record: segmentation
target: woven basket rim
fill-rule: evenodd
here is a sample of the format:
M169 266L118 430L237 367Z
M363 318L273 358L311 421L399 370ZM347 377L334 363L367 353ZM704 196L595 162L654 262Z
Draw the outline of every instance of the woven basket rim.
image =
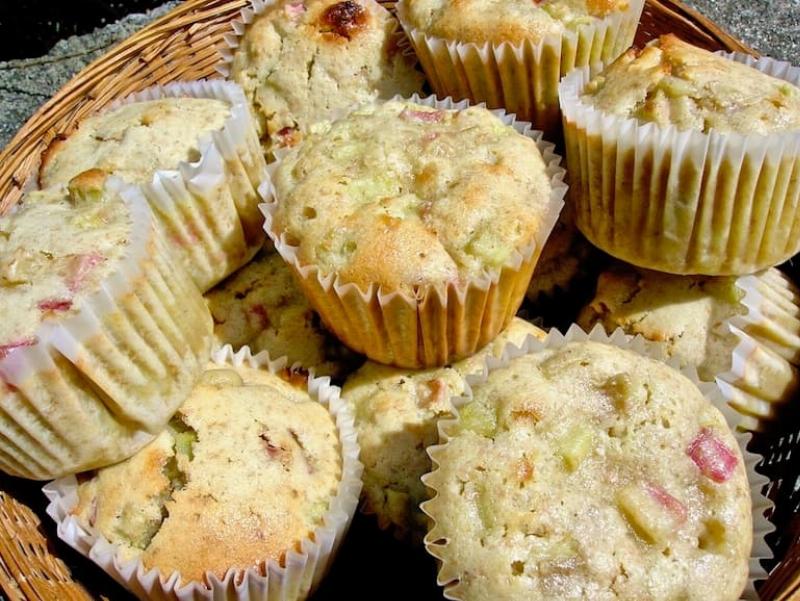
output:
M230 25L251 0L186 0L136 33L120 42L82 69L32 115L0 152L0 214L17 202L26 186L34 181L41 154L50 143L65 132L84 116L109 104L117 98L153 85L184 79L216 78L220 47L225 47L224 35L230 32ZM46 498L30 493L33 485L0 474L0 591L11 601L27 599L52 599L85 600L94 598L58 556L64 552L52 537L53 532L40 522ZM709 48L758 54L697 11L676 0L647 0L642 30L637 41L675 30L692 42ZM800 576L800 545L795 545L771 576L762 592L769 599L800 598L794 595ZM392 8L392 0L377 0Z

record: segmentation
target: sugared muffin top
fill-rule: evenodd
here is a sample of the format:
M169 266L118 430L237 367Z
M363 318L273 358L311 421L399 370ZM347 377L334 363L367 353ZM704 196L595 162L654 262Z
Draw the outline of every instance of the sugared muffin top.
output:
M246 345L255 353L266 350L273 359L286 356L289 364L299 363L304 369L313 369L316 376L342 376L350 364L359 362L355 356L331 334L326 331L297 284L288 266L278 254L262 252L250 263L206 294L205 297L213 318L215 338L220 346L229 344L236 349Z
M397 22L386 9L373 0L282 0L269 7L250 24L233 57L230 76L245 90L268 148L296 145L313 123L358 103L368 102L377 96L388 98L398 94L405 96L421 90L423 79L412 59L402 53L393 34L398 28Z
M422 370L409 370L382 365L369 361L347 380L343 389L343 399L352 406L361 450L360 459L364 465L364 496L367 510L376 514L380 527L394 526L398 534L410 533L414 539L421 539L427 529L427 520L418 505L428 497L425 487L419 478L430 470L430 461L425 449L438 441L437 424L440 417L453 415L452 397L464 394L466 376L481 372L488 356L500 357L508 342L520 346L529 334L542 340L546 334L539 328L519 318L514 318L509 326L490 344L471 357L446 367Z
M699 376L706 381L713 381L716 376L730 369L732 353L740 340L730 330L727 323L730 318L747 311L740 301L745 294L736 287L736 277L677 276L619 265L599 275L595 298L582 310L577 323L587 331L600 322L609 334L620 327L629 335L640 335L649 340L662 343L668 356L677 358L682 366L697 368Z
M429 35L465 42L481 43L490 42L497 44L504 42L519 43L525 40L538 41L549 35L560 35L566 30L574 30L583 25L591 23L610 14L623 12L629 8L629 0L406 0L401 8L405 24L419 29Z
M126 461L97 471L78 487L79 502L74 512L82 523L98 530L109 541L119 546L124 558L140 558L147 570L156 566L164 575L179 570L183 581L202 581L207 570L222 578L229 568L245 569L271 559L279 561L320 525L341 478L341 454L335 422L325 407L310 398L304 388L297 387L262 369L211 365L166 430L149 445Z
M430 454L439 467L425 481L438 494L423 507L437 525L429 532L430 550L443 561L442 577L455 579L452 595L465 601L496 599L589 599L662 600L684 598L726 601L737 600L746 583L753 532L749 486L741 452L722 415L690 380L663 363L604 343L577 342L523 356L490 373L487 383L474 387L474 400L459 410L460 422L445 428L450 442Z
M558 211L544 162L535 142L508 126L486 109L439 110L399 100L365 106L309 137L304 145L285 156L274 177L278 201L272 229L297 249L300 264L315 264L322 273L336 273L342 282L352 282L366 290L372 282L386 290L411 292L415 287L466 280L500 268L510 260L514 252L532 244L542 230L544 221Z
M0 360L16 348L31 346L38 342L34 334L42 322L74 315L81 309L87 298L98 290L100 282L116 271L127 250L134 222L127 206L120 198L118 189L106 186L106 175L96 171L89 171L74 179L68 187L58 186L26 194L17 206L0 218L0 315Z
M670 34L661 37L642 50L630 49L588 84L581 100L605 112L664 126L674 125L681 130L709 131L763 134L800 129L800 88L786 81L768 75L753 68L691 45Z
M201 156L199 142L203 135L222 128L230 113L230 105L222 100L190 98L164 98L157 100L131 103L90 117L80 123L77 130L50 146L44 156L39 180L43 186L65 183L78 174L93 168L115 175L130 183L143 183L149 181L156 170L176 169L182 161L196 162Z

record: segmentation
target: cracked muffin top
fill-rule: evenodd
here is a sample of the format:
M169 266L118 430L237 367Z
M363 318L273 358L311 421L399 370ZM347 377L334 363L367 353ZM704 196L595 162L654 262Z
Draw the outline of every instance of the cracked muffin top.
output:
M235 350L248 345L254 354L266 350L274 360L286 355L289 366L297 362L306 370L313 369L316 376L340 377L359 359L323 327L319 318L298 286L288 266L277 253L262 252L250 263L209 292L204 295L214 320L214 334L218 345L231 344Z
M362 493L367 511L375 513L382 529L393 524L398 535L411 534L412 538L421 540L427 530L427 519L419 509L419 504L429 497L420 477L431 470L426 448L438 441L437 424L440 417L452 415L452 398L465 392L465 376L481 372L488 356L500 357L508 342L520 346L529 334L542 340L545 334L541 329L519 318L514 318L509 326L490 344L472 357L442 368L419 370L402 369L369 362L347 379L341 396L352 406L361 450L360 459L364 465L364 487Z
M423 506L436 525L429 533L430 551L444 563L441 575L455 580L450 594L464 601L495 599L539 599L648 600L696 599L726 601L738 599L746 583L753 532L749 486L741 452L724 419L693 382L661 362L604 343L574 342L514 358L507 367L493 370L485 383L474 387L474 400L459 409L460 421L445 427L450 442L430 453L438 468L424 482L439 494Z
M741 303L744 293L736 287L736 277L677 276L620 265L600 274L594 299L581 312L577 323L587 332L599 322L609 334L620 327L629 335L640 335L649 340L662 343L668 356L677 358L683 367L696 367L701 380L714 381L715 376L730 369L732 352L740 340L728 329L727 320L747 311Z
M126 256L134 225L128 207L120 198L117 189L106 186L106 175L96 171L89 171L72 180L69 186L57 186L45 190L29 192L9 213L0 217L0 314L0 360L18 348L36 345L35 333L43 322L70 317L80 311L89 296L98 291L101 282L119 269L121 260Z
M581 100L605 112L646 122L653 122L663 127L674 125L681 130L686 130L765 134L800 129L800 89L788 82L768 75L753 68L691 45L670 34L661 37L641 50L630 49L587 85Z
M130 459L86 475L78 489L79 502L74 511L83 525L93 528L119 547L124 559L140 558L146 569L157 568L164 574L179 571L183 582L202 581L207 570L222 578L228 569L246 569L271 559L281 562L287 550L294 549L321 524L341 477L341 454L336 424L326 408L308 396L304 380L293 383L263 369L210 365L199 383L164 432Z
M283 158L273 178L278 202L273 216L272 231L296 248L300 264L317 266L322 274L337 274L341 282L356 284L365 291L373 283L385 292L400 291L410 294L418 287L463 282L494 272L509 263L514 253L535 242L554 212L551 182L537 144L482 107L473 107L462 110L440 110L400 100L364 106L307 138L306 142Z
M262 138L268 150L297 144L315 122L329 118L336 112L378 97L389 98L397 94L408 96L422 89L423 79L412 59L402 53L393 34L399 25L386 9L373 0L281 0L265 10L248 27L234 55L231 67L231 78L243 88L256 116Z
M164 98L157 100L131 103L87 118L79 124L77 130L51 144L44 155L39 178L42 186L65 183L80 173L90 169L97 169L117 176L130 183L144 183L150 181L155 170L176 169L181 162L193 162L201 159L200 139L206 134L222 128L230 113L230 104L219 100L190 98Z
M402 5L404 24L417 28L430 35L447 39L481 44L488 41L497 44L504 42L516 44L526 40L537 42L549 35L560 35L567 30L573 30L614 13L620 13L629 9L629 0L405 0Z

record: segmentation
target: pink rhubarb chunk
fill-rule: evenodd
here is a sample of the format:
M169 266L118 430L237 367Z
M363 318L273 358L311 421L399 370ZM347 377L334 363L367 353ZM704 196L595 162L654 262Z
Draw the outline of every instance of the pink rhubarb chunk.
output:
M400 117L408 121L427 123L440 123L444 118L444 111L420 111L408 109L404 109L400 115Z
M41 311L45 311L60 312L67 311L72 307L73 301L70 299L61 299L56 298L52 299L46 299L39 302L37 306Z
M718 483L723 483L729 480L738 464L737 455L732 451L707 428L703 428L700 432L691 442L686 450L687 454L697 466L703 475Z
M36 338L32 337L18 340L4 345L0 345L0 360L5 358L13 351L19 348L34 346L38 341Z
M71 259L66 280L68 288L75 293L80 288L91 271L98 265L106 260L103 256L97 253L87 253L76 255Z
M658 503L673 515L677 521L681 524L685 522L687 517L687 508L678 500L661 487L651 483L647 483L645 487L649 495Z
M306 12L306 8L302 2L297 2L293 3L285 4L284 9L287 15L291 20L296 21Z

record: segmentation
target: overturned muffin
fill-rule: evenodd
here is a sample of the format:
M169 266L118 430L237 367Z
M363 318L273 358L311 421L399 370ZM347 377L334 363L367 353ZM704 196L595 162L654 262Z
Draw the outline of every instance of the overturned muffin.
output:
M722 376L737 389L730 392L737 398L730 399L738 410L750 416L741 425L749 429L760 429L767 420L775 419L784 403L794 398L800 385L800 371L784 347L775 347L770 326L784 314L797 310L797 289L775 268L749 278L764 294L783 297L778 304L764 300L755 310L759 318L748 318L742 330L730 328L751 310L744 301L745 291L737 285L737 278L690 276L676 276L619 265L599 275L596 297L581 311L578 323L587 331L600 322L608 334L617 328L662 344L668 356L676 358L682 367L695 367L701 380L712 382ZM734 362L734 352L744 342L742 356Z
M474 400L459 409L460 419L444 426L444 445L430 451L437 469L424 479L436 495L422 507L435 523L426 540L430 552L442 562L440 581L447 586L448 597L469 601L496 599L573 599L664 600L681 598L736 601L746 585L753 533L749 485L741 452L724 419L693 382L665 364L632 351L597 342L568 342L562 346L532 351L491 372L484 384L473 386Z
M40 174L40 183L44 186L67 182L77 175L90 169L98 169L109 174L114 174L131 183L147 183L156 170L175 169L182 162L192 162L201 158L201 137L222 128L230 115L231 105L221 99L184 97L186 98L168 98L128 104L88 118L81 122L75 131L51 144L44 156Z
M248 345L254 353L266 350L272 358L286 357L290 365L298 363L306 370L313 370L316 376L342 377L353 366L359 362L358 358L326 330L297 285L291 272L281 257L274 253L261 252L253 261L205 295L214 321L215 338L219 345L230 344L235 349Z
M427 529L427 519L419 509L419 504L429 497L420 477L431 470L426 448L438 441L437 424L440 417L452 415L452 398L464 393L466 376L481 371L488 356L500 356L509 342L518 346L530 335L541 339L546 334L534 325L516 317L508 327L488 346L471 358L440 368L424 370L406 370L368 362L347 380L343 388L343 398L353 407L364 469L363 510L375 514L381 528L393 527L400 538L410 534L412 538L421 540Z
M336 112L378 97L388 98L398 94L407 96L422 89L422 74L415 69L413 60L398 48L397 23L387 10L373 0L282 0L268 5L247 28L234 54L230 70L230 77L242 86L257 118L262 138L268 150L297 144L315 122L331 118Z
M165 576L178 570L182 582L205 581L207 571L222 579L229 569L244 569L273 560L282 563L287 552L295 549L321 525L342 475L342 459L336 424L325 406L311 399L308 392L261 368L211 365L163 434L127 461L91 474L78 487L79 502L74 511L83 525L96 530L118 547L121 559L140 559L146 569L156 568Z

